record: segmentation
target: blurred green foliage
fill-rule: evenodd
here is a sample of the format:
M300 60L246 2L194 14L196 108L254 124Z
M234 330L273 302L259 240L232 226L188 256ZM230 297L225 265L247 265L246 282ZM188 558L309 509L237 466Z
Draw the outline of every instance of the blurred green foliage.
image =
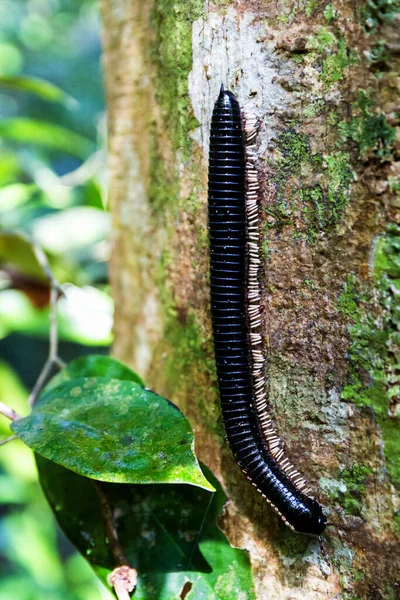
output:
M104 98L101 74L98 5L94 0L3 0L0 4L0 357L1 400L21 414L27 414L27 395L46 356L49 326L48 283L27 239L34 239L45 251L55 276L65 285L66 297L59 301L61 353L68 360L99 346L106 350L110 342L113 308L108 286L107 274L109 217L106 207ZM99 583L86 563L75 551L57 527L38 484L32 453L17 440L0 448L0 600L98 600L111 597ZM0 437L7 437L10 433L7 421L0 417Z

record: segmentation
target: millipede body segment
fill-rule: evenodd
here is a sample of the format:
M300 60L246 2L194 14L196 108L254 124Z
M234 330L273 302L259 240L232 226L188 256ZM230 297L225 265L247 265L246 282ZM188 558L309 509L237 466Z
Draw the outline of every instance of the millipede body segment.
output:
M289 526L299 532L318 535L325 529L326 521L320 505L305 493L305 481L284 456L280 441L273 428L267 409L261 324L259 271L258 209L258 185L251 147L255 138L254 123L246 124L235 96L222 88L213 111L210 138L208 204L210 255L211 305L215 354L222 414L229 445L240 467L250 481L275 509Z

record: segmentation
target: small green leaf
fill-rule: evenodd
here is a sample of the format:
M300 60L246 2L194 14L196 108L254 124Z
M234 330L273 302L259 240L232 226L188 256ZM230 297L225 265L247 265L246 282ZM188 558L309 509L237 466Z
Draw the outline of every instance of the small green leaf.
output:
M38 261L30 241L22 235L14 233L0 233L0 265L10 265L17 268L20 273L32 276L43 281L47 281L47 277Z
M68 107L72 107L78 105L77 101L56 85L40 78L33 77L31 76L15 75L13 76L0 76L0 85L9 88L20 91L25 91L33 94L47 101L61 103Z
M61 152L65 152L83 159L87 158L94 149L94 143L90 140L75 132L50 122L20 117L16 117L0 121L0 138L22 143L27 145L27 143L44 146Z
M251 569L248 553L231 547L216 523L217 517L221 514L226 498L219 483L209 470L205 469L217 492L212 495L196 487L185 485L137 485L101 484L101 491L115 517L114 526L121 546L130 566L135 568L140 576L134 598L138 600L179 600L184 584L191 582L192 588L187 598L199 600L255 600L255 596ZM92 566L99 577L107 587L106 577L117 566L108 543L99 500L93 481L80 476L38 456L37 461L41 485L60 525L68 537Z
M102 481L122 483L187 483L213 490L201 471L194 453L194 437L190 424L177 407L160 396L130 381L102 378L82 378L67 381L43 394L29 416L15 421L11 429L35 452L82 475Z
M96 355L92 354L74 359L69 364L50 380L46 387L46 392L64 382L72 379L98 377L113 379L133 381L143 387L145 386L143 380L133 371L118 361L110 357L102 355Z
M14 152L6 151L3 147L0 151L0 187L9 184L14 183L17 179L20 168L17 155Z
M13 183L6 186L0 186L0 213L6 213L28 202L37 191L37 186L34 184Z

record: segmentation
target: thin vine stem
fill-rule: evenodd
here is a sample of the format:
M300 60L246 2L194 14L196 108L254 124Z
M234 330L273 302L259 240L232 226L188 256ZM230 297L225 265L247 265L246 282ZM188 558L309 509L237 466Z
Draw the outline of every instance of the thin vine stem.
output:
M0 414L12 421L18 420L17 419L21 417L11 408L2 402L0 402Z
M12 435L2 440L0 440L0 447L16 439L17 439L17 437L16 435Z
M64 291L55 277L50 266L46 255L42 248L35 243L31 241L32 247L37 260L49 280L50 286L50 321L49 344L49 352L48 357L30 394L28 400L30 406L34 405L39 395L50 375L51 371L54 366L60 369L64 367L65 363L58 355L58 325L57 320L58 302L60 297L65 295Z
M130 595L135 589L137 581L137 571L129 566L128 560L118 536L116 525L110 503L104 489L104 483L94 480L93 482L100 501L104 527L107 539L115 562L118 566L110 573L107 579L110 586L114 587L118 600L130 600Z

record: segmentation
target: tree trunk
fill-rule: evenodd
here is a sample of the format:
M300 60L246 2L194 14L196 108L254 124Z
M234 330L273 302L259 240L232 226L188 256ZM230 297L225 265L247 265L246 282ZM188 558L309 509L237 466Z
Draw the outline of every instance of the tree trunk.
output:
M111 278L116 305L114 354L144 376L148 385L180 406L195 428L197 453L221 480L230 499L220 523L233 546L249 549L259 599L400 599L399 505L396 493L400 481L399 426L399 324L400 230L398 225L400 144L396 132L400 113L398 68L400 55L399 16L390 0L361 1L217 0L213 3L196 0L103 0L104 62L109 116L109 161L113 235ZM232 458L224 437L218 401L209 312L207 213L207 168L208 136L211 114L221 83L236 94L242 106L260 119L258 163L262 184L265 330L268 342L269 403L278 428L296 465L305 474L330 515L325 544L331 567L323 560L316 540L291 532L250 485Z

